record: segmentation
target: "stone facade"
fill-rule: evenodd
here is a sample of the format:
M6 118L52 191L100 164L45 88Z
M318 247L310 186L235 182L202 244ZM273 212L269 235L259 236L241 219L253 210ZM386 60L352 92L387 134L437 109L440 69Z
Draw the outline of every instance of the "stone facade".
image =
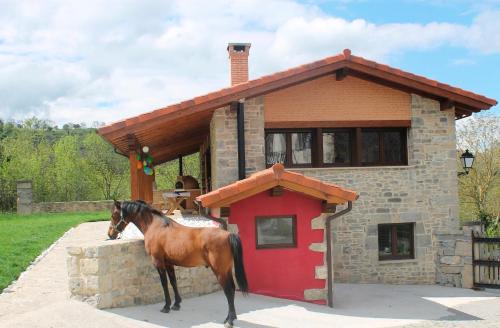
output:
M222 187L238 180L237 138L236 111L232 110L229 105L215 110L210 125L211 168L212 168L211 176L212 180L212 190Z
M309 245L309 250L316 252L323 253L323 266L315 266L315 273L314 275L316 279L325 279L325 287L320 289L308 289L304 290L304 299L312 301L321 300L328 302L327 296L328 294L328 284L327 277L328 273L327 269L326 252L326 237L325 233L326 223L326 219L330 214L326 213L322 213L321 215L311 220L311 229L313 230L318 229L323 230L324 237L322 243L313 243Z
M237 130L236 111L232 110L229 106L220 108L215 111L210 125L210 132L212 179L212 189L216 189L227 185L238 180ZM265 169L264 126L263 97L256 97L245 100L245 153L246 175Z
M454 287L473 288L472 243L472 231L477 232L483 231L481 225L473 225L471 226L464 226L462 232L454 234L440 234L436 235L438 242L437 272L436 279L436 283L441 285Z
M302 168L295 171L358 191L361 197L355 202L351 212L333 222L332 227L334 278L336 282L389 283L422 283L431 284L436 282L436 267L439 244L436 234L453 234L459 232L458 208L458 193L456 163L456 143L454 109L441 111L439 102L413 94L411 94L411 126L408 130L408 166L323 168ZM212 164L214 189L229 184L237 179L236 114L224 109L216 110L212 123L211 135L213 160ZM414 232L415 258L410 260L388 261L378 261L378 225L386 223L406 223L414 223ZM262 149L261 156L254 156L253 161L263 169L265 165L264 148L264 128L260 132L252 131L252 137L246 136L247 148L251 151ZM260 100L247 100L248 103L259 104L259 106L246 106L246 110L254 108L261 112ZM255 142L257 146L254 150L247 142ZM248 174L255 166L250 164ZM251 113L246 113L246 118L252 117ZM256 122L263 127L264 123Z
M67 248L67 262L69 278L69 290L72 299L84 301L100 309L106 308L123 307L144 304L151 304L164 301L163 292L157 271L153 266L150 258L145 252L143 240L117 240L115 241L103 241L90 245ZM176 275L180 294L182 298L187 298L202 295L219 290L220 286L211 270L203 267L193 268L184 268L176 267ZM170 291L172 299L174 294L170 286Z
M408 132L408 166L388 167L365 167L298 169L302 173L358 191L360 195L351 212L333 222L332 227L334 276L336 282L367 283L386 283L407 284L418 283L433 284L436 279L436 257L438 253L439 245L436 234L451 233L459 233L458 210L458 194L455 152L455 126L453 110L441 111L438 101L412 95L412 126ZM392 261L378 261L378 223L415 223L414 230L415 259Z

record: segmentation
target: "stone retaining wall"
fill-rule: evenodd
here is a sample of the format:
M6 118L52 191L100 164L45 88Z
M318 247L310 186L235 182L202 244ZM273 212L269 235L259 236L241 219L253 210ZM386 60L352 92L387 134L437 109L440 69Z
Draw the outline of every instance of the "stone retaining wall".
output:
M113 204L113 200L104 200L100 201L82 201L60 202L52 202L32 203L32 213L49 212L49 213L70 212L84 212L107 211L111 211Z
M17 213L20 214L43 213L78 212L111 211L113 200L86 201L55 202L49 202L33 203L33 193L32 182L28 180L22 180L17 182Z
M67 261L69 280L69 289L71 298L84 301L100 309L164 302L163 292L157 271L153 266L150 258L145 252L143 239L139 240L126 240L104 241L81 247L67 247ZM193 268L176 268L176 273L179 291L183 299L210 293L221 289L211 270L203 267ZM169 291L173 300L173 290Z

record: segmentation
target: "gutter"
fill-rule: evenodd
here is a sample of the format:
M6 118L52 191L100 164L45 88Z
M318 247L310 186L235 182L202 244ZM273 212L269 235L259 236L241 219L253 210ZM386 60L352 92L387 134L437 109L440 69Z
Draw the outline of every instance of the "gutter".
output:
M238 176L239 180L245 179L246 175L245 158L245 145L244 122L244 99L237 102L236 110L237 112L237 142L238 164Z
M351 211L352 209L352 201L348 201L348 207L345 209L326 218L326 229L325 227L326 232L327 252L326 256L327 268L327 282L328 288L327 303L329 307L333 307L333 274L332 261L331 228L331 222L335 219Z

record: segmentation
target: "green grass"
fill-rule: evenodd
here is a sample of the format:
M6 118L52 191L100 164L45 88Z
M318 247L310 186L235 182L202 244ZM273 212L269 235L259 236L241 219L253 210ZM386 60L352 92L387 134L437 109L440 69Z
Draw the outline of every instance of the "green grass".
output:
M69 229L83 222L92 222L96 221L109 220L110 212L105 212L83 213L43 213L23 216L15 214L8 214L0 213L0 291L7 287L12 281L18 278L20 273L24 271L31 262Z

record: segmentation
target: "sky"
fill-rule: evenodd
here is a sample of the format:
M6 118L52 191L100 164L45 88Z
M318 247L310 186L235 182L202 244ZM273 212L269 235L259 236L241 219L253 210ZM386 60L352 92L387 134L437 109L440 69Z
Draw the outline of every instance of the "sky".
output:
M59 125L70 122L92 125L96 122L109 123L149 111L224 87L229 86L229 66L226 48L228 42L250 42L250 79L340 53L345 48L350 48L354 54L500 100L500 0L471 1L465 0L395 0L284 1L278 0L146 1L108 0L67 1L0 1L0 120L20 120L34 116L49 120ZM500 116L500 105L491 111Z

